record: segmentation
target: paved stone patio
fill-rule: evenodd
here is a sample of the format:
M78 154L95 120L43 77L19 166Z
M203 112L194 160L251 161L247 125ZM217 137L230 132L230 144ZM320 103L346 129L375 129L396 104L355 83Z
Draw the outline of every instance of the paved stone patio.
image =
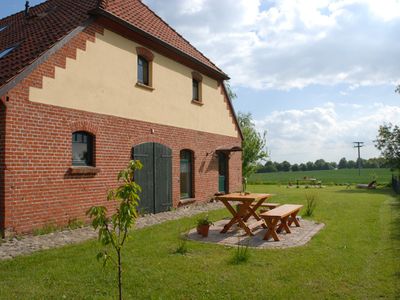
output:
M70 244L80 243L88 240L97 238L97 233L90 227L85 227L73 230L66 230L38 236L25 236L21 238L14 238L10 240L0 240L0 260L11 259L17 256L30 254L37 251L60 247ZM223 204L219 202L213 202L215 203L195 204L178 208L178 209L153 215L147 215L138 219L135 228L139 229L168 221L192 216L200 213L223 208Z
M190 230L188 235L189 239L199 241L211 243L215 243L230 246L243 245L247 245L250 247L263 249L272 248L287 248L301 246L309 242L313 236L321 230L324 226L324 224L306 220L300 220L301 227L297 227L291 226L290 229L292 233L290 234L282 233L278 234L280 241L275 241L271 239L268 241L263 240L266 230L261 227L254 231L254 236L250 237L246 235L244 231L236 226L233 226L227 233L221 234L220 232L225 224L228 223L229 219L216 222L210 228L208 237L204 238L196 232L196 228Z

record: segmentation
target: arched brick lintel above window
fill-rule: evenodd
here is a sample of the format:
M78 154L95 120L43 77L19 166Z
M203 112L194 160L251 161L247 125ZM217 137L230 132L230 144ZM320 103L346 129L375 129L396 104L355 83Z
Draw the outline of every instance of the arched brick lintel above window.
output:
M143 47L136 47L136 51L138 56L141 56L145 58L149 62L154 60L154 54L149 50Z
M203 78L201 74L199 72L193 71L192 74L192 78L200 82L204 79Z

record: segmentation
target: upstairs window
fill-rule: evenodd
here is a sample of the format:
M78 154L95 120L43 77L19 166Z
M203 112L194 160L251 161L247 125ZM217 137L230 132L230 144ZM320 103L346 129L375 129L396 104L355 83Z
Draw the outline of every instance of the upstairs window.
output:
M72 166L93 166L93 146L94 136L89 133L82 131L72 133Z
M153 77L152 75L154 55L151 51L143 47L136 47L136 51L138 59L137 66L137 86L150 90L153 90Z
M195 100L200 101L199 89L199 85L200 85L199 81L195 79L192 79L192 100Z
M15 46L11 47L5 49L1 51L0 52L0 59L4 57L14 50L15 48Z
M143 56L138 56L138 82L145 85L149 86L149 63Z
M9 26L6 25L0 25L0 32L4 30Z
M202 81L203 79L201 74L197 72L192 72L192 102L198 104L202 105Z

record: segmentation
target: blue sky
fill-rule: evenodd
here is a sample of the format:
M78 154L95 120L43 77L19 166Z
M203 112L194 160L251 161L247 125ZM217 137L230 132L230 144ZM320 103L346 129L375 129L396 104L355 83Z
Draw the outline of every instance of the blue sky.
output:
M1 0L0 3L0 17L2 17L10 15L16 13L25 9L25 0ZM30 6L33 6L46 1L40 0L29 0Z
M320 158L337 162L343 155L349 159L356 159L356 150L352 148L352 141L363 141L367 145L362 150L362 156L366 158L380 155L373 145L379 125L385 122L400 123L400 95L394 93L395 85L400 83L400 40L398 36L400 29L400 0L190 0L143 0L151 8L214 62L230 75L232 86L238 96L234 101L235 110L251 113L259 130L268 130L268 147L271 160L296 162L313 161ZM1 0L0 5L0 14L4 16L24 9L24 0ZM41 2L31 0L31 5Z

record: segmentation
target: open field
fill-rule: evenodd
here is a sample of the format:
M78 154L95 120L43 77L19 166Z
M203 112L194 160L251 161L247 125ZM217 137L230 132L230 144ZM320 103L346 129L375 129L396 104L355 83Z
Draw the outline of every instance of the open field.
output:
M390 169L362 169L360 177L358 173L358 169L340 169L338 170L328 170L310 171L288 172L262 173L254 174L249 180L250 183L277 184L287 185L289 182L296 183L296 179L301 179L305 177L316 178L322 181L322 184L326 185L339 184L347 184L368 183L375 179L377 180L378 184L382 184L385 185L391 181L391 173Z
M187 243L189 251L186 255L173 254L178 245L178 234L195 226L196 217L173 221L135 231L124 250L124 285L125 299L244 299L289 298L293 295L300 299L325 299L329 298L372 299L381 298L394 299L400 294L400 200L392 195L389 189L366 190L348 189L332 186L324 189L307 191L318 193L318 203L313 219L325 223L325 228L314 237L307 246L281 250L250 250L250 259L246 264L232 265L230 260L236 249L191 241ZM116 299L115 274L108 265L105 270L95 258L99 245L95 240L81 244L37 253L33 255L0 262L0 299ZM273 201L284 203L304 203L305 189L289 189L284 187L256 185L247 187L254 192L267 192L275 194ZM225 209L209 213L214 221L229 216Z

